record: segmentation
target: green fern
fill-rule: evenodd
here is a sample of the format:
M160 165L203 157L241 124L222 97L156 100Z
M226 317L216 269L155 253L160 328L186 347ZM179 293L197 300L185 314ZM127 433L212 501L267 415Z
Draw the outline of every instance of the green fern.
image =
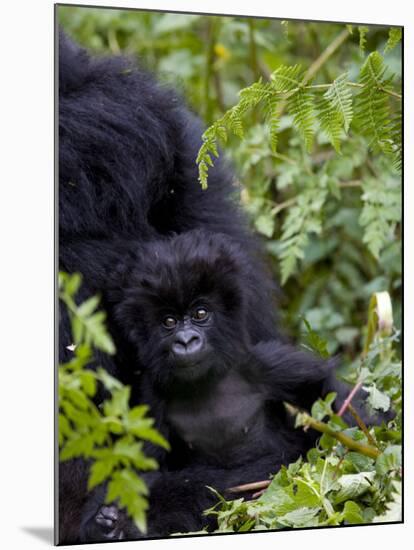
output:
M390 51L396 47L402 39L402 28L400 27L391 27L389 30L389 34L387 42L384 50L384 54Z
M385 79L386 68L382 56L377 52L373 52L368 57L360 71L359 81L362 86L356 98L356 104L355 106L357 123L362 134L368 138L370 147L375 150L380 150L390 156L394 155L394 148L392 138L391 123L391 119L388 95L382 92L391 81Z
M277 147L281 113L285 107L293 119L293 126L298 130L304 141L307 151L311 150L315 134L315 124L317 120L335 149L339 154L342 137L348 133L352 120L359 132L368 138L370 147L375 150L380 150L391 157L396 168L401 167L401 148L400 119L391 117L389 102L389 95L399 98L398 94L390 90L391 79L385 79L386 68L379 52L370 54L361 68L358 86L360 90L356 97L354 110L351 85L356 85L348 82L348 74L344 73L335 79L315 104L315 97L325 85L304 84L304 73L299 65L290 66L282 65L272 73L269 82L258 81L239 92L239 101L205 131L202 137L203 142L196 160L199 167L199 180L204 190L207 186L209 168L213 166L213 157L219 157L217 144L218 140L225 142L230 132L240 139L244 139L243 119L249 110L260 106L263 110L268 127L271 149L275 154ZM360 36L364 36L364 27L359 27Z
M366 36L369 32L369 28L366 26L358 26L359 36L359 46L361 51L363 52L365 51L366 41L367 43Z
M304 89L298 89L288 100L288 109L293 118L294 125L297 127L305 142L306 149L310 151L312 147L315 132L314 127L315 123L314 110L314 97L310 92Z
M278 139L278 133L280 125L280 117L279 108L280 104L278 96L276 94L272 94L268 99L265 106L266 121L268 125L269 129L269 135L271 150L275 153L277 149Z
M400 107L396 113L393 117L391 121L391 138L393 142L394 150L393 167L397 172L401 172L402 166L402 112Z
M350 124L352 120L353 113L352 106L352 94L347 84L348 74L344 73L337 78L331 85L319 101L318 106L318 117L322 130L325 132L333 146L338 153L340 152L340 142L343 131L348 132Z
M272 73L271 77L271 81L273 84L273 88L275 92L284 93L289 92L301 86L302 78L300 77L302 72L300 65L291 66L282 65Z
M324 95L317 104L318 119L322 129L325 133L333 146L338 153L340 153L340 145L342 133L341 115L333 108L331 103Z
M239 92L240 101L230 109L219 119L214 123L203 133L202 138L203 142L198 154L196 161L199 167L199 180L203 189L207 189L208 171L214 164L211 156L219 157L217 145L217 140L227 141L229 131L242 140L244 136L244 131L242 118L249 109L253 108L265 99L269 100L273 94L271 84L265 83L260 79L259 81Z
M392 241L396 224L401 221L401 204L400 181L390 180L381 184L375 179L371 179L363 182L363 189L362 200L364 205L359 220L360 225L364 228L364 234L363 241L368 247L375 258L379 259L380 253L387 243Z
M282 285L295 272L298 261L304 258L305 249L309 241L309 234L313 233L320 234L322 230L321 210L327 196L326 190L319 187L315 187L304 191L297 198L296 204L290 208L288 213L283 223L279 254Z
M332 108L336 110L340 115L345 132L348 132L353 116L352 103L352 93L348 85L348 73L346 72L335 79L324 95L325 98L330 101Z

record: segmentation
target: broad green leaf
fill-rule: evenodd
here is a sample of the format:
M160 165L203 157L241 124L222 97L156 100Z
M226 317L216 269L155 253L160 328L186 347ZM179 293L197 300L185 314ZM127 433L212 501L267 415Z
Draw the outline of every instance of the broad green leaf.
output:
M356 474L350 474L344 475L338 478L339 489L334 498L334 502L338 504L347 500L354 500L370 489L375 473L371 471L363 472Z

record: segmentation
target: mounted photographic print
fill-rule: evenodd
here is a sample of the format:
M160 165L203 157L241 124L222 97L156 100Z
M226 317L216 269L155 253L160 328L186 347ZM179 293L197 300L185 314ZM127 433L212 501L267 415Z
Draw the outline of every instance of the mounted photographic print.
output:
M402 397L401 362L402 224L402 28L343 22L319 22L268 18L177 13L56 4L56 113L58 192L58 362L56 380L56 541L57 545L240 533L402 522Z

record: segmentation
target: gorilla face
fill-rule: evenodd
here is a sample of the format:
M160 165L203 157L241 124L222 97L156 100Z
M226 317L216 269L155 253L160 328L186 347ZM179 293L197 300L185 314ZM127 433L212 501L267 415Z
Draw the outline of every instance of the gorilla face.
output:
M149 365L155 385L165 388L171 384L198 384L230 367L247 346L243 284L247 275L243 255L238 247L229 238L219 234L211 235L197 230L165 240L153 242L144 247L136 261L136 269L131 269L119 304L116 310L116 315L122 328L137 350L141 365Z
M214 316L213 312L209 311L208 307L201 303L192 305L182 316L179 312L172 311L165 316L162 321L163 333L163 345L168 355L169 363L173 369L173 374L176 378L184 380L191 379L195 379L204 375L208 371L209 365L208 359L212 352L212 348L209 339L209 331L213 330L214 324Z

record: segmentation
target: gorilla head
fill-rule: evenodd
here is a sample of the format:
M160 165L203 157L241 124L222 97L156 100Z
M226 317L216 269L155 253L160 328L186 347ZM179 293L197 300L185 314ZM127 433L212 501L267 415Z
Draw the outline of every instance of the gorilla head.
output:
M162 241L155 241L143 247L136 262L136 267L129 272L128 283L116 311L119 322L126 329L129 339L136 344L141 364L150 365L154 381L160 388L170 383L195 383L224 371L244 353L248 345L246 326L246 311L249 294L242 286L249 288L249 267L239 246L226 236L197 230Z

